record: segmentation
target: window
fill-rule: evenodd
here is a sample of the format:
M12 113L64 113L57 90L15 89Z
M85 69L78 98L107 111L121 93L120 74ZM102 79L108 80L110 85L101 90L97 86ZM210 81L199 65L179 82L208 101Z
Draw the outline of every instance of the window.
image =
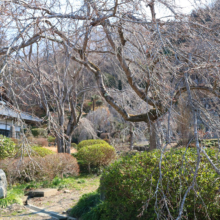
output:
M7 130L0 129L0 134L4 136L9 137L9 132L11 131Z

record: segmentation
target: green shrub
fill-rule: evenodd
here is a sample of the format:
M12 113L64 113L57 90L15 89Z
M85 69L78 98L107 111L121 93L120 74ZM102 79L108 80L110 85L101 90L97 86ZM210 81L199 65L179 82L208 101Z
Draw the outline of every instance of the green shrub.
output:
M85 140L80 142L77 147L77 150L79 150L84 147L93 145L98 144L106 144L108 143L103 140L99 139L91 139L89 140Z
M84 217L82 217L92 209L92 208L101 203L100 194L101 193L95 192L91 192L93 193L84 194L80 199L78 202L73 208L70 213L70 215L76 218L84 219Z
M44 157L48 155L55 154L55 152L46 148L39 146L33 146L32 145L31 150L23 152L22 153L21 149L17 149L17 154L16 152L15 158L19 158L21 157L21 153L23 157L28 157L30 153L31 156L35 156Z
M33 146L32 149L33 150L32 154L33 156L37 156L44 157L48 155L55 154L55 152L46 148L38 146Z
M77 149L77 144L75 143L71 143L71 147Z
M0 159L4 159L8 157L14 157L16 153L16 146L15 144L11 139L4 136L0 135Z
M105 212L101 219L110 220L115 219L119 220L140 219L170 219L167 211L166 204L169 208L169 210L174 220L178 215L178 211L184 195L186 191L191 184L195 170L197 158L197 152L195 148L191 148L187 150L184 147L179 149L174 149L165 153L161 166L163 179L158 186L159 172L159 167L160 151L145 152L131 157L125 157L106 168L101 179L100 189L105 199ZM214 220L220 219L220 205L218 195L220 184L219 176L207 160L204 155L201 158L200 168L197 177L197 181L194 189L189 192L186 199L183 216L187 219L210 219ZM208 148L206 151L216 165L220 165L216 158L217 151ZM185 153L185 159L182 158ZM208 213L210 218L206 217Z
M47 139L49 143L57 142L56 141L56 137L50 136L49 135Z
M83 147L78 151L77 155L77 159L78 159L84 162L84 164L87 164L89 172L90 172L90 166L93 165L100 167L100 166L104 166L109 165L112 160L115 159L116 154L115 151L114 147L113 147L108 144L104 143L105 144L97 144L89 146Z
M47 136L47 130L43 128L34 128L32 129L31 129L33 136L36 137L40 136L45 137Z

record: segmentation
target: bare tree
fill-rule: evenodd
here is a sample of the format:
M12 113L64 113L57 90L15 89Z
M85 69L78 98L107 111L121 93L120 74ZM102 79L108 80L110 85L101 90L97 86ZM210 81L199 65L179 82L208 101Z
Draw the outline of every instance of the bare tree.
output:
M219 135L219 116L214 117L213 111L207 110L204 106L204 99L213 100L219 106L220 91L219 80L219 53L220 49L219 34L219 7L214 8L198 9L190 15L183 15L178 9L174 2L166 0L112 1L96 1L84 0L77 5L72 5L69 1L63 2L61 7L58 1L50 2L17 1L15 0L6 5L9 12L3 26L5 28L14 28L16 37L10 35L9 43L0 49L1 58L4 62L1 72L6 77L6 71L10 72L10 67L16 65L11 60L18 61L33 57L38 44L40 50L44 50L47 56L56 50L61 51L66 60L70 59L87 69L84 75L86 79L86 72L92 72L100 93L107 103L117 111L126 122L144 122L148 125L150 136L150 149L161 148L160 171L156 194L159 189L162 178L162 165L163 153L168 145L163 142L164 138L161 126L161 120L168 114L167 139L169 144L170 122L181 97L186 96L186 104L190 109L193 116L194 134L198 155L193 181L186 192L180 206L177 220L181 218L185 201L188 193L194 188L200 163L200 156L203 152L216 171L220 173L218 169L199 144L198 135L198 118ZM103 63L111 61L123 81L123 90L118 90L106 87L104 82ZM155 10L158 4L170 10L170 20L157 17ZM55 45L53 49L50 45L50 41ZM62 102L63 95L58 99ZM116 73L111 75L115 77Z

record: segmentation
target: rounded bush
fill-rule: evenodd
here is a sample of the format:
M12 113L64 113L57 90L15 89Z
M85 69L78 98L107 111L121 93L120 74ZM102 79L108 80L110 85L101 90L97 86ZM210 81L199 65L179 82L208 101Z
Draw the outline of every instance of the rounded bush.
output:
M105 141L100 139L92 139L88 140L85 140L80 142L77 147L77 150L79 150L84 147L93 145L98 144L109 144Z
M94 165L99 167L109 165L115 157L116 155L114 147L111 146L106 143L104 144L98 144L85 147L81 148L78 152L77 155L77 159L81 160L82 161L86 164L88 165L89 170L90 172L90 165Z
M1 160L6 158L9 157L14 157L16 153L16 145L11 139L4 136L0 135L0 158Z
M162 177L161 182L158 182L160 175L159 168L160 152L156 151L138 154L132 157L125 157L120 160L112 164L104 170L101 180L100 188L102 195L105 199L104 201L105 213L101 219L111 220L112 219L124 220L135 219L170 219L170 214L174 220L178 217L179 208L185 193L188 188L192 183L197 160L197 151L193 148L186 150L184 147L166 152L161 163ZM187 195L183 211L184 218L189 219L210 219L214 220L220 219L220 207L219 196L220 181L218 175L202 153L201 158L200 167L194 188ZM217 151L210 149L206 149L207 153L213 161L215 165L219 167L219 163L217 160Z

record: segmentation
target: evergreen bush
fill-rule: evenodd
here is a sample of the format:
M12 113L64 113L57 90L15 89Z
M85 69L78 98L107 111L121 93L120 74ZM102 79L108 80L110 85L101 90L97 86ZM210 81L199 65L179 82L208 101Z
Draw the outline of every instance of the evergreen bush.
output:
M180 205L187 189L192 183L197 160L197 151L194 147L189 149L183 148L175 149L165 153L161 164L162 178L161 182L158 182L160 175L159 169L160 151L145 152L134 156L125 157L107 167L102 175L100 189L105 199L104 202L105 211L100 219L111 220L115 219L119 220L142 219L170 219L169 214L175 219L178 215ZM185 219L210 219L215 220L220 219L220 203L219 198L220 180L218 175L203 154L201 154L200 168L197 176L197 180L193 190L188 193L183 211L183 215ZM206 151L217 167L220 165L217 156L218 152L213 149L207 149Z

